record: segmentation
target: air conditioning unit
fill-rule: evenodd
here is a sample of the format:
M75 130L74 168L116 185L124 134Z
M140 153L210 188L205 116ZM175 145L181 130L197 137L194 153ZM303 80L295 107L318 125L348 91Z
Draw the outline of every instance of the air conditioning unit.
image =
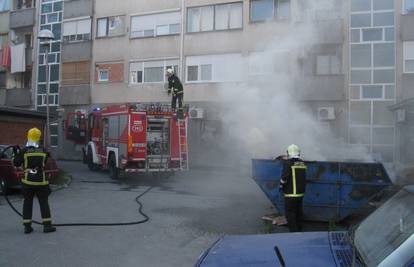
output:
M192 119L202 119L204 116L204 110L202 108L198 108L192 107L194 108L190 108L189 113L189 117Z
M335 111L334 107L322 107L318 108L318 119L319 121L334 120L335 118Z
M398 109L397 112L397 122L401 122L400 123L405 121L406 119L406 114L405 109Z

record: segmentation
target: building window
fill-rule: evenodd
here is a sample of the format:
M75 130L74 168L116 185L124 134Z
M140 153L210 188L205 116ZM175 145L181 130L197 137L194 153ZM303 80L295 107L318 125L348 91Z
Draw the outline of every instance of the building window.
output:
M163 35L179 34L181 32L180 21L181 15L179 11L175 12L161 13L157 14L145 15L131 17L131 38L164 36Z
M97 20L97 37L106 37L117 36L121 35L125 33L125 16L112 16L114 17L101 18Z
M6 11L10 10L12 0L0 0L0 12Z
M403 9L403 13L406 14L414 13L414 0L403 0L404 2Z
M50 126L50 134L51 146L53 147L57 147L58 145L58 123L51 123Z
M85 20L80 20L64 22L63 25L63 41L66 42L73 42L90 40L91 38L91 19L83 19Z
M0 72L0 88L6 88L7 77L7 73L5 72Z
M16 4L15 8L18 10L22 9L33 8L35 3L35 0L18 0L15 2ZM1 4L1 0L0 2Z
M362 98L365 99L382 99L383 97L383 86L381 85L366 85L362 86Z
M188 8L187 17L188 15L187 30L189 32L198 32L218 30L239 29L243 28L243 3L239 3L223 4Z
M32 34L30 33L26 33L28 34L24 34L25 46L27 48L31 48L33 47L32 43L33 45L32 41L33 42Z
M340 74L341 72L341 62L339 57L335 55L336 56L326 55L319 55L318 57L317 55L316 70L316 74L319 75L331 75Z
M165 76L166 70L173 67L178 76L178 65L179 61L174 59L175 60L144 61L146 62L134 62L130 63L130 84L155 83L162 83L167 82L167 78Z
M408 42L404 42L404 72L407 73L414 73L414 41L410 41Z
M40 106L47 106L47 94L37 94L37 105ZM52 106L57 106L59 102L58 101L59 95L57 94L49 94L49 105Z
M243 64L243 60L241 54L223 54L219 55L212 55L194 56L190 56L186 58L186 72L187 82L228 82L241 81L242 79L241 71Z
M250 3L251 3L250 20L253 22L270 20L275 19L286 19L290 18L290 0L251 0Z
M122 82L124 79L124 63L120 62L116 63L97 63L95 69L95 81L98 82Z
M62 79L61 81L62 85L72 85L89 84L90 76L90 65L89 61L84 61L86 62L77 62L63 63L62 66Z
M109 81L109 70L101 70L101 68L98 72L98 81L102 82Z

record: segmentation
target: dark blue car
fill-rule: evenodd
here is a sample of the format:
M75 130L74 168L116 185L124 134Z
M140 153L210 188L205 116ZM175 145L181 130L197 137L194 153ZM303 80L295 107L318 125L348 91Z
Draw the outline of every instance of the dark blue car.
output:
M195 266L200 267L268 267L286 266L299 267L326 267L331 266L346 267L351 266L414 267L414 185L405 187L364 220L354 230L347 232L316 232L234 236L226 236L218 241L207 251L201 256Z

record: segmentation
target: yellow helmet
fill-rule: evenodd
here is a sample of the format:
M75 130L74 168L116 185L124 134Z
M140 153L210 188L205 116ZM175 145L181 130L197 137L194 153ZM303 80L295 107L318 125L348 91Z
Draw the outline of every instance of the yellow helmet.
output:
M27 133L27 138L29 142L34 142L38 143L40 139L42 133L41 132L38 128L31 128Z
M300 149L297 145L293 144L291 144L287 149L287 153L289 158L299 158L300 154Z

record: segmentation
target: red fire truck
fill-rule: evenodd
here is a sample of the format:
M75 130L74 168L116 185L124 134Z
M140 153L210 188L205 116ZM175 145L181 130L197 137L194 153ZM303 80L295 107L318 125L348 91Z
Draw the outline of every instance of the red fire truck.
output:
M120 171L129 172L156 172L188 170L188 162L187 130L188 120L188 109L178 116L176 112L172 112L169 105L153 104L126 104L122 105L106 107L101 109L97 108L87 116L81 112L68 113L66 124L66 138L80 144L85 143L83 151L84 161L92 171L99 168L108 169L111 178L118 179Z

